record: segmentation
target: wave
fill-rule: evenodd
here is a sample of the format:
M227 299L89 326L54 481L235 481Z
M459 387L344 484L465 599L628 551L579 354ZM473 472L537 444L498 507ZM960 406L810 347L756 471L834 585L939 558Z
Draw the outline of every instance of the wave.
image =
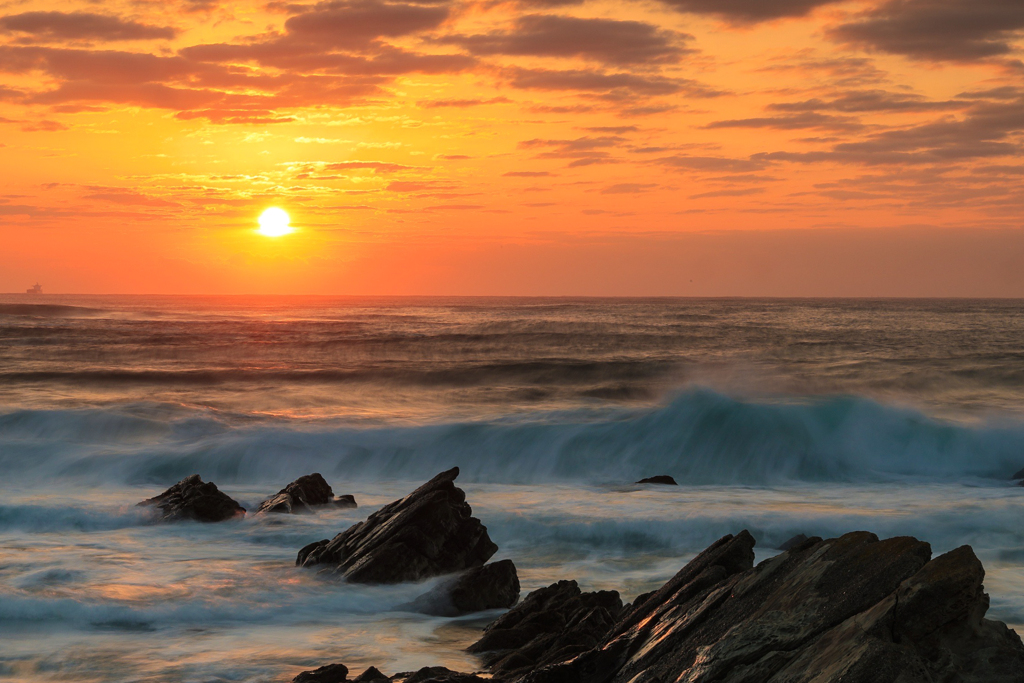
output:
M0 467L13 479L69 478L90 483L170 484L194 472L220 483L277 483L317 470L330 479L418 481L458 464L465 482L522 483L566 482L627 483L652 474L668 474L685 484L771 484L789 481L850 482L918 478L926 480L1006 479L1024 464L1024 424L966 425L935 420L913 410L881 404L864 398L839 396L786 402L744 401L707 390L693 390L658 408L644 411L606 410L599 413L562 413L530 418L370 429L281 420L230 426L208 413L151 407L150 414L133 414L127 410L21 411L0 416Z
M53 317L84 317L96 315L103 313L103 309L69 305L45 304L0 304L0 316Z

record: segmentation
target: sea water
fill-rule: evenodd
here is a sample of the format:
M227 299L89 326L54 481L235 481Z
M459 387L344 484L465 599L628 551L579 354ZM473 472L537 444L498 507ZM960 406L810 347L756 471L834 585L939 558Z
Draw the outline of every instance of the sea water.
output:
M1024 491L1008 478L1024 465L1024 302L952 300L392 299L287 297L78 297L8 295L0 300L0 681L286 681L302 670L340 661L356 671L373 664L388 674L432 664L473 671L480 664L463 650L497 612L443 619L410 613L403 606L432 585L350 586L293 566L299 547L336 534L454 464L472 507L500 548L494 558L514 560L525 592L560 579L576 579L584 589L617 589L626 601L661 584L698 551L725 534L747 529L756 537L758 561L796 533L828 537L859 529L922 538L938 553L970 543L986 565L991 617L1024 628ZM297 476L322 472L337 494L354 494L361 507L306 516L265 516L218 524L155 524L135 503L196 472L251 509ZM675 476L679 487L632 485L639 478L661 474Z

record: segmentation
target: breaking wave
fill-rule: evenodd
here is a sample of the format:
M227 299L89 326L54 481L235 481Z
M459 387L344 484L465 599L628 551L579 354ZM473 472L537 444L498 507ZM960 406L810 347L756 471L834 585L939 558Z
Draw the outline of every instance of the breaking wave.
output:
M707 390L693 390L660 407L644 411L612 409L599 413L559 413L520 419L379 428L356 428L321 422L275 421L228 423L208 413L173 411L155 405L149 415L137 407L133 410L19 411L0 416L0 464L11 479L68 478L91 483L170 483L192 473L227 484L279 482L314 470L339 480L421 480L457 464L465 482L514 483L580 482L591 483L629 482L654 474L668 474L685 484L774 484L789 481L856 482L914 478L942 481L970 478L1005 480L1024 464L1024 424L965 425L937 420L910 409L885 405L864 398L839 396L784 402L744 401Z

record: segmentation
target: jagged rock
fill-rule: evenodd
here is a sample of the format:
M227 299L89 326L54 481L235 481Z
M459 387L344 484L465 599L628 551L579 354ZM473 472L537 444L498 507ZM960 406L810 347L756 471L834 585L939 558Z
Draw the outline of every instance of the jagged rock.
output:
M801 545L808 542L812 538L801 533L792 537L780 545L777 549L783 551L788 551ZM814 541L820 541L821 537L813 537Z
M1010 478L1013 480L1020 480L1024 479L1024 469L1022 469L1017 472Z
M292 679L292 683L345 683L348 672L348 669L342 664L330 664L320 667L315 670L302 672Z
M353 680L353 683L385 683L390 680L390 679L377 669L371 666Z
M332 502L334 494L332 489L319 472L300 477L286 486L273 497L262 502L257 509L257 514L264 513L313 513L313 506L322 506Z
M353 508L357 508L358 506L353 495L347 494L346 495L336 496L332 502L336 507L346 509Z
M140 502L137 506L154 507L160 510L160 521L194 520L204 522L218 522L246 515L246 510L228 496L220 491L213 482L204 483L197 473L182 480L157 496Z
M486 680L475 675L453 671L441 666L435 667L424 667L415 672L400 673L392 676L390 680L399 683L486 683Z
M653 484L677 486L677 484L673 477L666 475L658 475L652 477L644 478L636 482L636 484Z
M518 599L520 592L520 586L514 562L506 559L468 570L455 577L440 584L426 594L420 596L409 605L410 611L439 616L456 616L491 609L512 607Z
M989 604L982 588L983 568L968 545L932 560L929 544L905 536L881 541L868 532L854 532L833 540L810 539L752 568L754 538L745 532L718 540L652 595L639 600L609 628L598 644L566 662L527 669L520 683L708 683L714 682L744 683L1024 683L1024 646L1017 635L1003 624L982 618Z
M440 474L404 498L389 504L330 540L325 539L308 545L299 551L296 564L303 567L327 565L326 571L341 575L349 581L361 583L394 583L419 580L453 573L482 565L498 550L480 521L472 516L472 509L466 501L464 492L453 484L460 471L457 467Z
M469 652L484 653L485 664L496 677L516 677L537 667L563 662L589 649L601 641L623 610L621 599L616 591L582 592L575 581L561 581L532 592L517 606L488 626L480 640L470 646Z

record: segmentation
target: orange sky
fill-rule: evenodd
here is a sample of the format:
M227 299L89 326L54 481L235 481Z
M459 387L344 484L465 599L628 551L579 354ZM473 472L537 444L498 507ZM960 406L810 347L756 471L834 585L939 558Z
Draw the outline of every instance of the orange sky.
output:
M150 293L840 295L1024 296L1024 3L1019 0L714 0L586 1L360 0L311 3L182 0L98 2L0 1L0 291L19 291L38 280L49 292ZM287 210L297 231L276 239L256 234L258 214L271 205Z

